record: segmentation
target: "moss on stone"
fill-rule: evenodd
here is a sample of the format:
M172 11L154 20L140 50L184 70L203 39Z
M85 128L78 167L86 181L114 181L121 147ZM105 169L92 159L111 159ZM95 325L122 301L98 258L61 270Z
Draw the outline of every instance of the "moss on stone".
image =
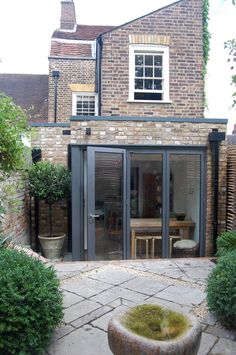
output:
M155 340L167 340L174 339L178 337L184 333L188 327L188 322L185 316L179 313L168 310L159 306L153 305L142 305L131 309L124 317L122 321L123 325L133 332L144 337Z

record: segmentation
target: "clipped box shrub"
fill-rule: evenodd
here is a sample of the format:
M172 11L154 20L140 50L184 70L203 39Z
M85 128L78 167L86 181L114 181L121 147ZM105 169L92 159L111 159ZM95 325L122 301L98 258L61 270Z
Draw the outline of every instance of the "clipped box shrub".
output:
M56 276L55 270L51 267L46 267L41 261L29 256L23 252L19 252L13 249L4 248L0 248L0 354L42 354L49 343L54 330L60 322L63 316L62 307L62 293L59 287L59 282Z
M235 327L236 323L236 250L229 252L220 258L216 266L211 273L208 278L207 285L207 301L209 310L213 313L220 322L227 327L231 328Z
M219 256L219 257L224 255L228 252L231 251L236 250L236 231L226 231L228 232L223 232L217 239L217 256Z

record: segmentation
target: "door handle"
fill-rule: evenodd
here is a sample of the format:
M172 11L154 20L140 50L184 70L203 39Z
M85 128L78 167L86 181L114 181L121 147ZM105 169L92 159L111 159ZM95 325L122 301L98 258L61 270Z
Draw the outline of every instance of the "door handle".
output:
M91 224L95 222L95 218L97 218L101 216L98 214L94 214L90 213L88 217L88 222Z
M97 218L101 216L98 214L91 214L90 212L89 216L93 218Z

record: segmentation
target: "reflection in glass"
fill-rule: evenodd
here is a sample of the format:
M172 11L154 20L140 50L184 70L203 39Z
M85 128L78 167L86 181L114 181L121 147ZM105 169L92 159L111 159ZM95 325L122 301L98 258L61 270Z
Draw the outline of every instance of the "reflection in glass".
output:
M95 213L97 217L95 220L95 252L97 260L122 259L123 242L122 238L123 234L123 159L122 154L116 153L109 153L97 152L95 155Z
M170 240L170 255L177 257L188 256L197 256L199 247L199 229L200 207L200 155L190 155L172 154L170 157L170 166L173 182L173 193L172 206L170 206L169 236ZM173 228L174 225L179 228Z
M131 258L154 258L161 257L162 253L162 196L163 192L162 171L162 154L131 154L131 165L130 196L130 214L131 218L130 222L131 238Z

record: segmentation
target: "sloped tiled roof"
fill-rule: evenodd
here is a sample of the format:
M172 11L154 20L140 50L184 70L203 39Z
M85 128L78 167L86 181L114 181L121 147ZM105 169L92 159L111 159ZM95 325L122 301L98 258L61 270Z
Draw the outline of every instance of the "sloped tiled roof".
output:
M82 25L77 25L76 31L74 32L65 32L58 30L54 31L52 38L68 39L73 40L94 40L101 34L111 30L115 28L115 26L110 26Z
M70 56L77 57L92 57L92 53L91 44L68 43L65 43L57 42L52 40L51 45L50 55L53 56L66 57L64 56L72 57Z
M48 118L48 75L26 74L0 74L0 92L13 98L14 103L20 106L27 111L28 116L30 121L35 122L47 122Z

